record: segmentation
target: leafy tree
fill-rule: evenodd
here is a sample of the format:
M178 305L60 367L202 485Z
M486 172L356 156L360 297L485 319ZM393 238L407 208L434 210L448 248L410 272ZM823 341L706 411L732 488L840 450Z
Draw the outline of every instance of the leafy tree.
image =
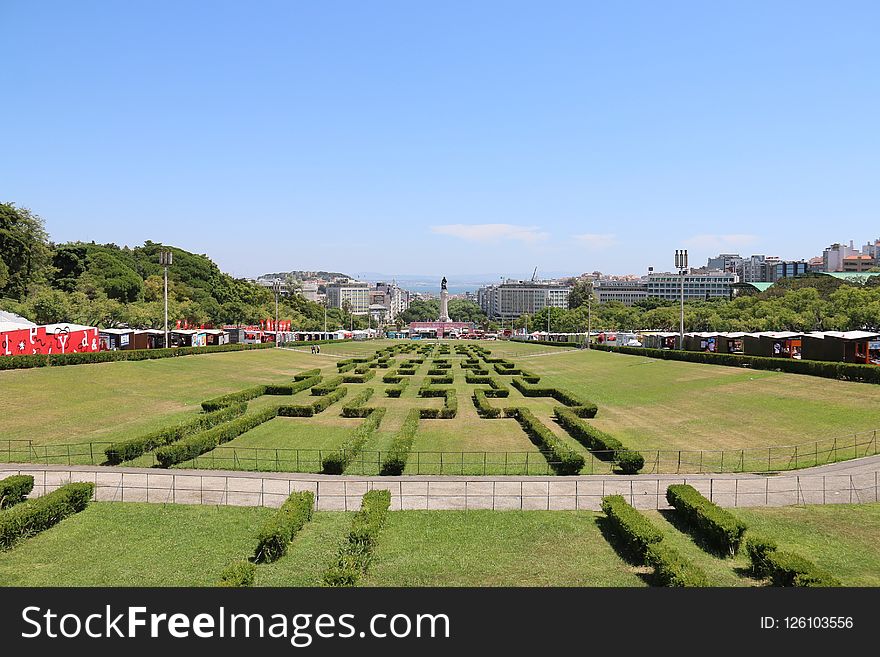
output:
M486 320L486 316L477 303L467 299L454 298L449 300L448 305L449 316L453 321L464 322L472 322L478 324ZM438 305L438 316L439 314L439 303Z
M51 261L51 254L43 220L26 208L17 208L13 203L0 203L0 262L4 263L0 276L3 283L0 287L0 297L4 296L19 300L24 298L30 290L44 281L49 273Z

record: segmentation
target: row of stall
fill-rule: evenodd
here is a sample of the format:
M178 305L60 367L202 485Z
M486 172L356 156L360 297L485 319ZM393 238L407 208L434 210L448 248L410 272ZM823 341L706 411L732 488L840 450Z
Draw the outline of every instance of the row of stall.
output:
M683 349L691 351L738 354L773 357L880 365L880 333L868 331L849 331L780 332L772 331L750 333L744 332L694 332L685 334ZM671 332L646 332L641 334L641 341L644 347L659 349L679 349L680 334Z

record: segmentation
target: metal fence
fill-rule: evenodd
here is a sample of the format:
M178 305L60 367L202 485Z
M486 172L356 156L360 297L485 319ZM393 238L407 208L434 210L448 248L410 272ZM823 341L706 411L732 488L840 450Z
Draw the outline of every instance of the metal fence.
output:
M665 497L667 486L676 483L690 483L713 502L725 507L747 507L879 502L878 472L850 475L755 477L743 476L680 478L552 478L524 480L409 480L403 478L328 479L243 473L235 475L211 475L175 472L137 472L103 469L79 470L23 468L0 470L0 478L14 474L31 474L36 478L32 496L40 496L72 481L86 481L95 484L95 500L108 501L278 507L292 491L309 490L316 494L316 507L320 510L357 510L364 492L374 489L390 490L392 497L392 509L435 510L598 510L604 495L621 494L634 506L641 509L668 509Z
M878 430L785 446L719 450L639 450L646 461L642 474L684 474L752 472L762 473L790 471L878 454ZM528 451L415 451L410 453L404 475L448 475L471 476L508 475L553 475L557 463L551 454L536 449ZM330 449L258 448L221 446L177 467L272 472L320 472L323 458L339 450ZM49 445L35 445L29 440L0 440L0 460L9 463L39 463L47 465L102 465L105 460L104 450L112 443L101 442ZM378 475L388 452L366 450L356 452L345 474ZM616 470L612 452L584 452L586 462L580 474L612 474ZM156 455L149 453L124 465L142 467L157 467Z

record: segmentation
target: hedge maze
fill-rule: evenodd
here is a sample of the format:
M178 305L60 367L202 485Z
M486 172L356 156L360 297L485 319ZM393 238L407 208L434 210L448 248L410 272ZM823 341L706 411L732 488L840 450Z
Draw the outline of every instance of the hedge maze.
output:
M368 355L341 359L332 365L297 372L289 382L259 384L201 402L201 413L184 421L140 436L115 442L104 449L107 464L314 472L330 474L580 474L591 455L626 473L638 472L645 464L642 456L590 424L599 411L597 405L552 384L515 362L492 354L489 350L473 343L447 344L407 342L390 345ZM473 404L461 408L462 394Z

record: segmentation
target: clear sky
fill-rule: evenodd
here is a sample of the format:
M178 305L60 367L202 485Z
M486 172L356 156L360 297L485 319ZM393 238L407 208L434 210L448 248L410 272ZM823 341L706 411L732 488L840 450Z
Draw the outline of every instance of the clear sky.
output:
M693 265L720 251L809 258L833 241L854 239L858 245L880 236L880 2L848 1L604 2L381 1L58 1L0 0L0 132L0 199L29 207L44 217L55 241L80 239L134 245L150 238L212 256L225 270L243 276L298 268L409 274L510 274L598 271L622 273L671 268L675 248L687 246Z

